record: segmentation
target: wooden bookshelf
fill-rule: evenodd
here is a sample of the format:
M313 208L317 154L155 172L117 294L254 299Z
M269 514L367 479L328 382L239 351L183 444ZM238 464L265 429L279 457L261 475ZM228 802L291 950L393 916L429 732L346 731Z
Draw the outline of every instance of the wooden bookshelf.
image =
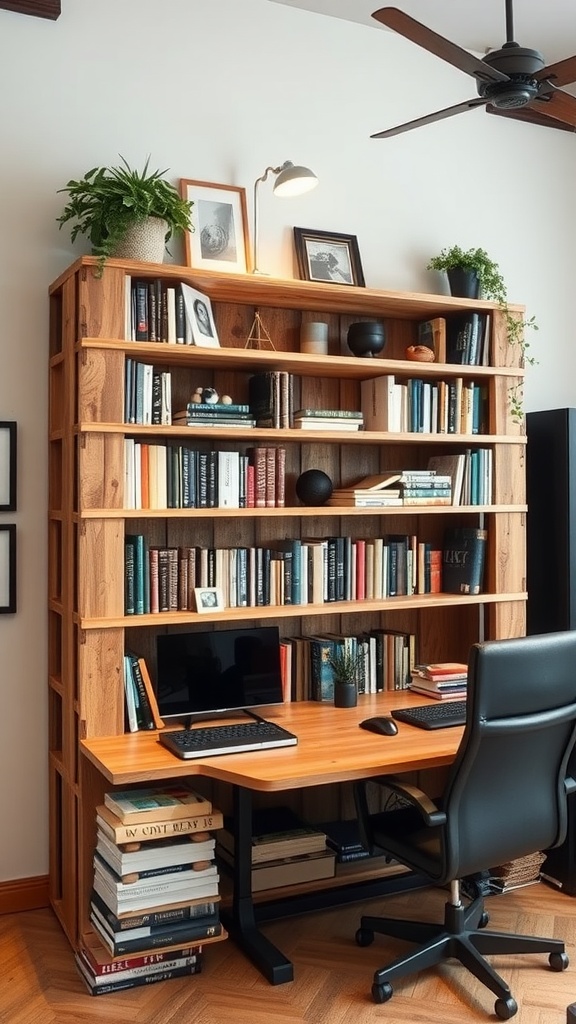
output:
M328 630L352 632L380 626L417 633L420 661L466 660L470 644L481 638L503 638L525 634L525 435L510 413L509 390L523 380L520 347L508 344L504 316L494 303L438 296L196 271L183 267L108 260L99 278L96 259L87 256L72 264L50 288L49 550L50 878L53 907L74 946L87 924L89 869L94 841L94 805L101 800L105 782L90 772L80 773L79 741L84 738L120 736L124 730L123 654L126 644L144 654L154 676L155 637L159 631L276 620L283 636ZM125 616L124 611L124 533L145 533L150 543L179 546L194 532L194 544L209 547L264 545L286 537L343 535L369 537L396 532L413 532L439 544L446 523L486 526L488 535L484 593L473 597L440 594L318 605L222 609L213 613L178 612ZM360 380L387 373L436 380L457 376L481 381L487 389L487 431L481 435L395 434L327 431L146 427L124 424L124 367L127 357L156 363L172 371L174 409L183 408L197 386L213 386L243 403L250 374L265 369L286 370L298 376L302 407L360 408ZM131 510L124 509L124 437L182 440L210 447L281 443L286 449L286 508ZM425 467L430 455L475 446L493 448L494 503L484 506L363 509L301 506L295 495L295 480L307 468L324 469L339 487L386 467ZM221 347L217 349L124 340L126 277L187 283L210 295ZM490 365L479 367L407 362L404 349L416 342L419 321L469 310L490 311L492 320ZM358 359L349 355L345 336L351 321L376 317L385 321L389 340L379 358ZM305 318L329 323L329 354L323 359L299 353L299 329ZM325 819L337 817L350 796L335 787L329 798L304 792L295 798L295 808L317 820L320 805ZM258 309L276 348L250 350L245 343ZM214 792L216 804L226 803L226 792Z

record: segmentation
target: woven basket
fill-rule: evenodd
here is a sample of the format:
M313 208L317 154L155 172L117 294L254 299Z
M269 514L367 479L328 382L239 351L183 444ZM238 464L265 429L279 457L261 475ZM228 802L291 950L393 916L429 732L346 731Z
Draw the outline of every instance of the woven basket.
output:
M164 259L165 247L165 238L168 228L167 222L163 219L156 217L151 217L134 223L127 231L113 253L113 256L147 262L162 263Z

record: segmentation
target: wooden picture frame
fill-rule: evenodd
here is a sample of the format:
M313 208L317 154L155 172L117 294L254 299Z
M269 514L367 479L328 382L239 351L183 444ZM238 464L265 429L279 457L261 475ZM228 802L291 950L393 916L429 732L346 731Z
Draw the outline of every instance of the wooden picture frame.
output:
M16 612L16 524L0 524L0 614L10 614Z
M1 421L0 426L0 512L9 511L16 511L17 503L17 425L15 421Z
M194 591L196 610L199 613L210 613L215 611L224 609L224 605L222 593L219 588L211 587L195 588Z
M192 202L191 220L192 230L185 232L185 248L187 265L196 269L205 269L223 272L246 274L248 267L249 239L247 215L246 192L243 187L180 178L180 189L182 197Z
M294 227L294 237L299 276L302 280L364 287L365 283L358 245L357 237L353 235Z
M57 20L61 12L61 0L0 0L0 7L1 9L23 14L45 18L51 20Z

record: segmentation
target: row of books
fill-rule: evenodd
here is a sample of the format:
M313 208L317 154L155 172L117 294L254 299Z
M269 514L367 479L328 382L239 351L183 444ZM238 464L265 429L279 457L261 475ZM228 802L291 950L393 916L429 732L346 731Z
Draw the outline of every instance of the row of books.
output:
M489 313L473 312L457 314L448 318L438 317L418 324L418 344L429 348L435 353L435 361L439 363L451 363L473 365L490 365L491 318Z
M90 992L97 995L198 973L201 969L203 946L225 936L220 920L219 876L215 860L215 838L212 831L223 826L223 817L210 802L189 787L176 785L149 789L134 789L105 793L104 804L97 808L97 831L94 855L94 878L90 901L91 933L84 936L76 957L78 969Z
M333 491L328 503L335 507L346 505L357 507L383 507L399 505L409 505L452 504L452 476L448 474L441 475L434 469L427 470L398 471L367 477L347 488L338 488Z
M129 424L150 425L170 425L172 421L172 383L170 371L158 368L151 364L140 362L127 357L125 361L124 414L124 422Z
M443 548L438 548L414 535L400 534L368 539L344 537L294 539L279 543L277 547L240 547L236 548L168 547L149 545L142 534L125 536L125 614L143 614L182 610L196 610L195 589L200 588L219 588L221 607L249 607L317 604L355 600L377 600L400 596L440 592L478 594L482 590L487 530L470 527L450 527L445 530Z
M168 445L144 443L131 438L124 438L125 507L139 509L192 508L226 508L281 507L285 506L285 477L286 451L285 447L265 446L248 447L244 453L237 451L209 451L193 449L183 445Z
M132 732L149 729L160 729L165 725L160 716L156 695L145 659L131 652L127 652L124 656L123 663L124 672L123 676L125 699L125 722L127 730Z
M131 340L186 344L192 344L190 333L187 329L184 295L182 285L177 283L173 284L160 279L148 280L126 278L126 337Z
M397 382L395 375L390 374L361 381L361 403L365 429L373 431L444 434L477 434L485 432L486 420L487 388L484 384L465 381L460 377L436 381L417 378Z

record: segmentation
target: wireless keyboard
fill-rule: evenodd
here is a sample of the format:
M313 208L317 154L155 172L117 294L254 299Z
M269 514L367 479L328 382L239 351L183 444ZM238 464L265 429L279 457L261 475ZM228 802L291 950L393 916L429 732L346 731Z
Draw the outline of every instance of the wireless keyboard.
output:
M274 723L263 720L253 722L185 729L159 733L159 742L181 759L201 758L217 755L296 745L297 737Z
M466 721L466 700L460 701L448 701L444 703L423 705L416 707L396 709L391 711L392 717L402 722L426 729L433 729L464 725Z

